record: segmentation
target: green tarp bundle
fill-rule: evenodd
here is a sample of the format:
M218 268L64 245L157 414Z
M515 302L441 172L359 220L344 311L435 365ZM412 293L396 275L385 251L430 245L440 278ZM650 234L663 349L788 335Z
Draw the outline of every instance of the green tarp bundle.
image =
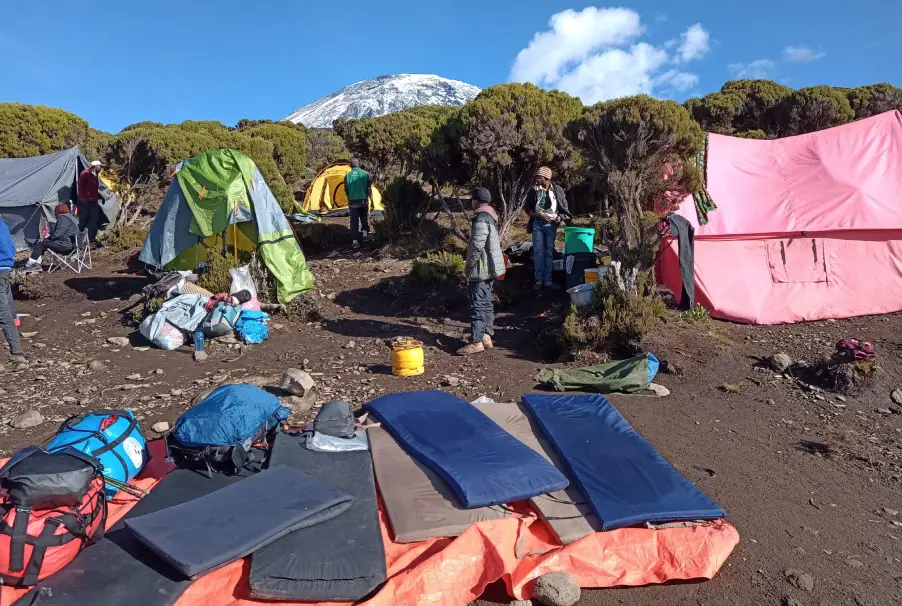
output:
M659 363L653 354L641 354L629 359L589 367L570 369L543 369L535 377L536 382L550 387L556 391L580 391L604 394L618 393L631 394L645 390L657 374Z

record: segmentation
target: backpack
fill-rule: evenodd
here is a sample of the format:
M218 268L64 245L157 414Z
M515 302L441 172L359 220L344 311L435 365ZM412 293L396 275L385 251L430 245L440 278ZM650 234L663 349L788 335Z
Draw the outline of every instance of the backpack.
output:
M101 410L71 417L62 423L56 435L46 447L49 452L56 452L68 447L72 447L95 458L100 462L107 484L107 497L111 498L143 469L149 458L146 447L146 442L134 413L129 410Z
M202 326L205 336L213 338L227 335L233 332L242 310L240 306L233 306L226 302L219 302L208 314L203 321Z
M0 585L31 586L61 570L90 542L98 542L106 529L107 502L101 465L97 460L73 448L66 448L54 453L32 446L24 449L10 458L0 470L0 486L7 491L0 499Z
M258 387L248 384L233 384L219 387L181 416L176 422L173 430L166 435L166 443L169 459L181 468L205 470L209 476L215 471L234 476L255 463L262 463L264 451L254 448L255 444L266 441L270 432L287 420L291 409L281 406L279 399Z

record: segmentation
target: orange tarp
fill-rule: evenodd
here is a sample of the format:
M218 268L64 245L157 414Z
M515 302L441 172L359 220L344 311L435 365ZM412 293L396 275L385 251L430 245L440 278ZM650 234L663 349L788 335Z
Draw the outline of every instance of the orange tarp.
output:
M386 553L389 579L381 589L363 604L367 606L411 606L425 604L440 606L462 606L479 597L489 584L502 578L513 598L531 598L533 581L544 573L559 571L570 573L582 587L595 588L648 585L677 580L701 580L713 578L737 544L740 537L735 528L721 520L693 527L660 529L626 528L591 535L575 543L562 547L543 523L537 519L524 502L514 507L522 516L476 524L456 538L443 538L409 544L391 542L388 520L380 499L380 518ZM175 606L277 606L297 603L252 600L248 596L249 557L210 573L194 582L177 602ZM135 484L148 491L171 470L161 456L155 456ZM123 517L136 502L131 496L111 501L108 527ZM0 591L0 605L10 605L28 590L3 587Z

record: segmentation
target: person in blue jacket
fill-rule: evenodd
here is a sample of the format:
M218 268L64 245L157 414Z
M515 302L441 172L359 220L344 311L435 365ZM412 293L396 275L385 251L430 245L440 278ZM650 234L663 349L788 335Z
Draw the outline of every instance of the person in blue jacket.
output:
M15 312L10 279L16 250L11 237L8 225L0 218L0 326L9 346L10 362L26 363L19 336L18 330L15 325Z

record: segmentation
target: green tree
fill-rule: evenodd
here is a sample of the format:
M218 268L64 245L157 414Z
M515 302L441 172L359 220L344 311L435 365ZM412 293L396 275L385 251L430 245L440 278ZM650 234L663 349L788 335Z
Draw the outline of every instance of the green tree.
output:
M260 138L270 142L273 146L273 159L285 183L295 191L301 189L306 171L306 158L307 138L303 128L298 127L290 122L274 122L261 121L238 129L239 133L252 137Z
M703 143L703 132L684 107L672 101L660 101L644 95L598 103L586 109L567 129L567 135L582 152L586 167L616 218L616 227L609 236L616 280L622 290L633 293L648 279L653 266L655 249L660 240L659 222L663 216L659 213L677 204L698 186L698 177L694 160Z
M341 137L337 135L330 129L305 129L306 139L306 159L307 167L303 185L305 188L312 180L316 173L333 163L350 159L350 155Z
M827 86L814 86L793 91L791 95L782 101L777 111L780 117L781 131L781 136L789 136L814 132L844 124L853 120L855 115L846 92Z
M695 98L687 100L684 105L694 119L707 132L729 135L734 132L733 123L742 106L743 100L739 95L720 92L714 92L702 98Z
M874 84L853 89L848 92L848 97L856 119L860 119L869 117L893 110L902 111L902 90L887 83Z
M460 111L460 147L463 159L476 179L491 186L500 205L500 234L503 240L513 223L520 218L527 193L533 182L536 169L547 164L555 170L557 180L564 180L579 167L579 158L574 148L563 135L564 127L579 116L583 106L580 100L558 91L549 92L531 84L505 84L485 89Z
M15 103L2 103L0 107L0 157L12 157L16 158L36 156L57 152L76 146L85 147L92 136L88 123L74 114L59 109Z
M741 98L741 103L733 121L733 128L735 132L761 130L771 136L778 136L780 125L776 122L777 118L776 111L781 102L791 95L793 89L768 80L739 80L726 82L720 91L724 94Z

